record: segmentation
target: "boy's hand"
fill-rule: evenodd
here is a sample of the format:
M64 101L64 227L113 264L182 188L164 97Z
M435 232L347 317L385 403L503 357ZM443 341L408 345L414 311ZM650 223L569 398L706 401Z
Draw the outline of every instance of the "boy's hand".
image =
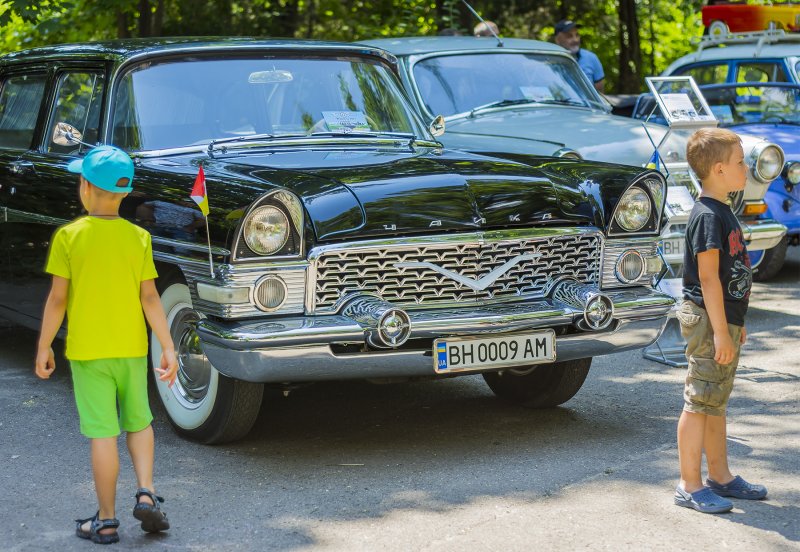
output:
M55 369L54 351L50 346L45 349L43 348L38 349L35 364L35 372L38 377L42 379L48 379Z
M155 371L159 374L158 379L162 381L168 382L168 386L171 387L174 383L176 376L178 366L175 352L172 348L168 350L163 350L161 355L160 364L160 368L155 368Z
M740 345L744 345L746 342L747 336L747 332L745 327L742 327L742 331L740 339Z
M714 342L715 352L714 360L721 365L726 365L733 361L736 350L732 339L729 332L719 334L715 333L713 338Z

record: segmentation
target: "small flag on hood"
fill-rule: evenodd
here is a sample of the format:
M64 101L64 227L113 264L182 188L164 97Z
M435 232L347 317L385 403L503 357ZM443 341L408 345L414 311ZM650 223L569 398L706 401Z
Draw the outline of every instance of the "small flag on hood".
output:
M200 165L198 173L194 182L193 188L191 192L191 199L197 203L203 215L207 217L209 213L209 206L205 180L204 171L202 165Z
M660 165L662 164L658 150L655 150L649 161L648 161L645 168L651 169L660 170Z

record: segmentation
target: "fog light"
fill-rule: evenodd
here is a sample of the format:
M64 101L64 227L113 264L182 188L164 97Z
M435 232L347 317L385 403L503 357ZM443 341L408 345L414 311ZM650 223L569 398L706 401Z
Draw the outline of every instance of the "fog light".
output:
M281 307L285 300L287 295L287 288L285 282L277 276L270 275L263 278L256 284L253 298L256 305L260 310L267 311L274 311Z
M642 256L638 251L632 250L627 250L621 255L617 261L615 269L616 277L622 282L628 284L636 281L645 273L645 262Z
M612 321L613 315L613 305L610 299L604 295L599 294L592 297L586 304L584 311L584 319L590 329L597 330L604 328Z
M393 347L397 347L403 344L409 338L411 331L411 322L409 316L405 311L397 309L392 309L383 314L378 323L378 332L380 340L386 345Z

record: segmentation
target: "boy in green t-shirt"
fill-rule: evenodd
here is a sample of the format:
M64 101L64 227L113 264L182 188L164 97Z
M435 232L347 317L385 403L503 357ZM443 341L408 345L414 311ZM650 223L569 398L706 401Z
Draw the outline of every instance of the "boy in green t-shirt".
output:
M53 236L46 269L54 278L45 307L35 366L36 375L47 380L56 367L51 345L66 315L68 319L66 355L70 362L81 431L91 442L92 465L99 510L92 518L77 520L76 535L103 544L117 542L119 521L115 517L116 486L119 469L117 438L121 429L127 432L127 443L138 482L134 513L144 531L155 532L170 528L167 518L161 509L153 485L154 439L147 393L147 341L146 317L162 348L158 378L172 385L178 368L174 347L154 280L157 276L154 264L149 233L119 216L119 204L132 189L134 166L129 156L113 146L99 146L89 151L84 158L70 163L68 171L80 174L80 199L88 214L58 229Z

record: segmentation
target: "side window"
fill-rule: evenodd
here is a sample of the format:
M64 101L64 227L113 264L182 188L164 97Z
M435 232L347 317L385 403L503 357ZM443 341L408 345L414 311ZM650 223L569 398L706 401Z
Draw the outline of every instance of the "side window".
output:
M705 64L696 66L680 69L674 73L675 76L680 75L692 76L698 85L711 84L718 84L727 82L728 70L728 64Z
M40 110L44 95L46 80L46 75L21 75L9 77L3 84L0 94L0 148L17 149L29 149L32 145L37 120Z
M786 82L788 81L782 64L774 62L760 63L739 63L736 69L736 82Z
M103 89L103 77L100 73L74 72L61 74L58 80L55 104L52 113L47 129L48 133L46 143L48 152L65 153L73 152L79 147L74 145L59 145L53 142L53 132L57 123L67 123L75 127L83 136L82 140L91 144L97 143L100 120Z

